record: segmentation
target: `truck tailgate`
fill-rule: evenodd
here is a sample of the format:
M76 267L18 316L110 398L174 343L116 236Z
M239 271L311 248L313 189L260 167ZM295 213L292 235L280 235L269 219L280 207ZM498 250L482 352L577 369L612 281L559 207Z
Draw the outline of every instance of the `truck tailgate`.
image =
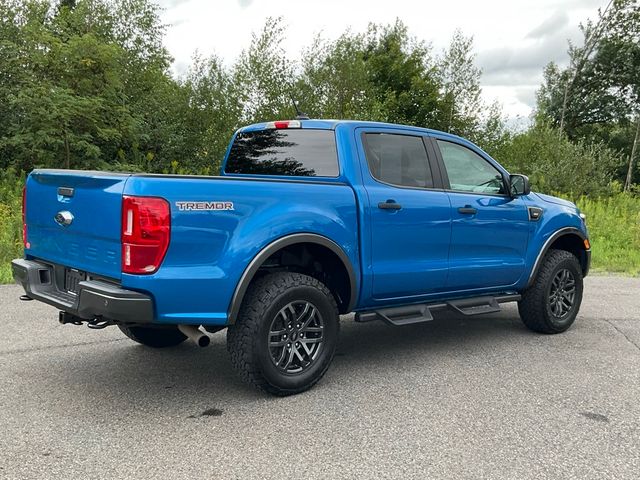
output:
M26 189L26 208L27 242L26 255L80 270L116 279L121 277L121 220L122 196L129 174L60 170L36 170L28 177Z

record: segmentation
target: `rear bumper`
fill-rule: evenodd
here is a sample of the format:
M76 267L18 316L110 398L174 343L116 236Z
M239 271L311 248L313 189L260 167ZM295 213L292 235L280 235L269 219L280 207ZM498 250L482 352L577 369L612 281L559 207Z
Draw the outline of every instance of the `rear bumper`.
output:
M102 318L127 323L151 323L154 319L154 311L152 298L148 296L135 291L127 290L101 280L85 280L79 282L77 294L68 292L58 286L64 284L64 269L58 268L52 265L32 260L18 259L12 261L12 270L15 281L23 287L26 293L30 298L41 301L82 319L91 320L97 318Z

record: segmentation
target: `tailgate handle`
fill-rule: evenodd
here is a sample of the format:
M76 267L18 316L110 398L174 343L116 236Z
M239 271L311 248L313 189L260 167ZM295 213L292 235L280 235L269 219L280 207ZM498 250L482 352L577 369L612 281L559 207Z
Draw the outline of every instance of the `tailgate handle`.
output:
M74 195L74 188L70 187L58 187L57 191L58 195L65 197L73 197Z

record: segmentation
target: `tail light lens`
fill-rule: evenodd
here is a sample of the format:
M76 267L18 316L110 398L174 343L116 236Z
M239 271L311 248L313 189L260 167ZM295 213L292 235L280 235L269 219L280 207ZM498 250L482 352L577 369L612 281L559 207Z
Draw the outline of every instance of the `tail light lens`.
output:
M30 249L30 244L27 239L27 235L26 212L26 185L22 191L22 232L23 244L25 249Z
M152 197L124 196L123 199L121 235L122 241L122 273L141 274L147 274L155 272L161 265L169 245L170 235L170 207L168 202L162 198Z

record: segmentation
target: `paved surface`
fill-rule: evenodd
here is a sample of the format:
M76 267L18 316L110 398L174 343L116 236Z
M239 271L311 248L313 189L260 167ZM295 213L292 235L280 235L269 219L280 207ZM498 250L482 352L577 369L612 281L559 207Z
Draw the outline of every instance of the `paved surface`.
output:
M640 472L640 279L588 277L582 313L573 328L563 335L543 336L525 331L512 304L498 315L467 318L445 314L426 324L395 329L379 323L357 324L344 318L339 353L324 380L307 394L281 399L268 397L243 385L231 370L222 332L215 335L211 347L199 350L189 344L159 352L136 345L114 328L99 331L57 324L55 309L33 302L18 302L18 287L0 287L0 479L179 478L377 478L638 479Z

